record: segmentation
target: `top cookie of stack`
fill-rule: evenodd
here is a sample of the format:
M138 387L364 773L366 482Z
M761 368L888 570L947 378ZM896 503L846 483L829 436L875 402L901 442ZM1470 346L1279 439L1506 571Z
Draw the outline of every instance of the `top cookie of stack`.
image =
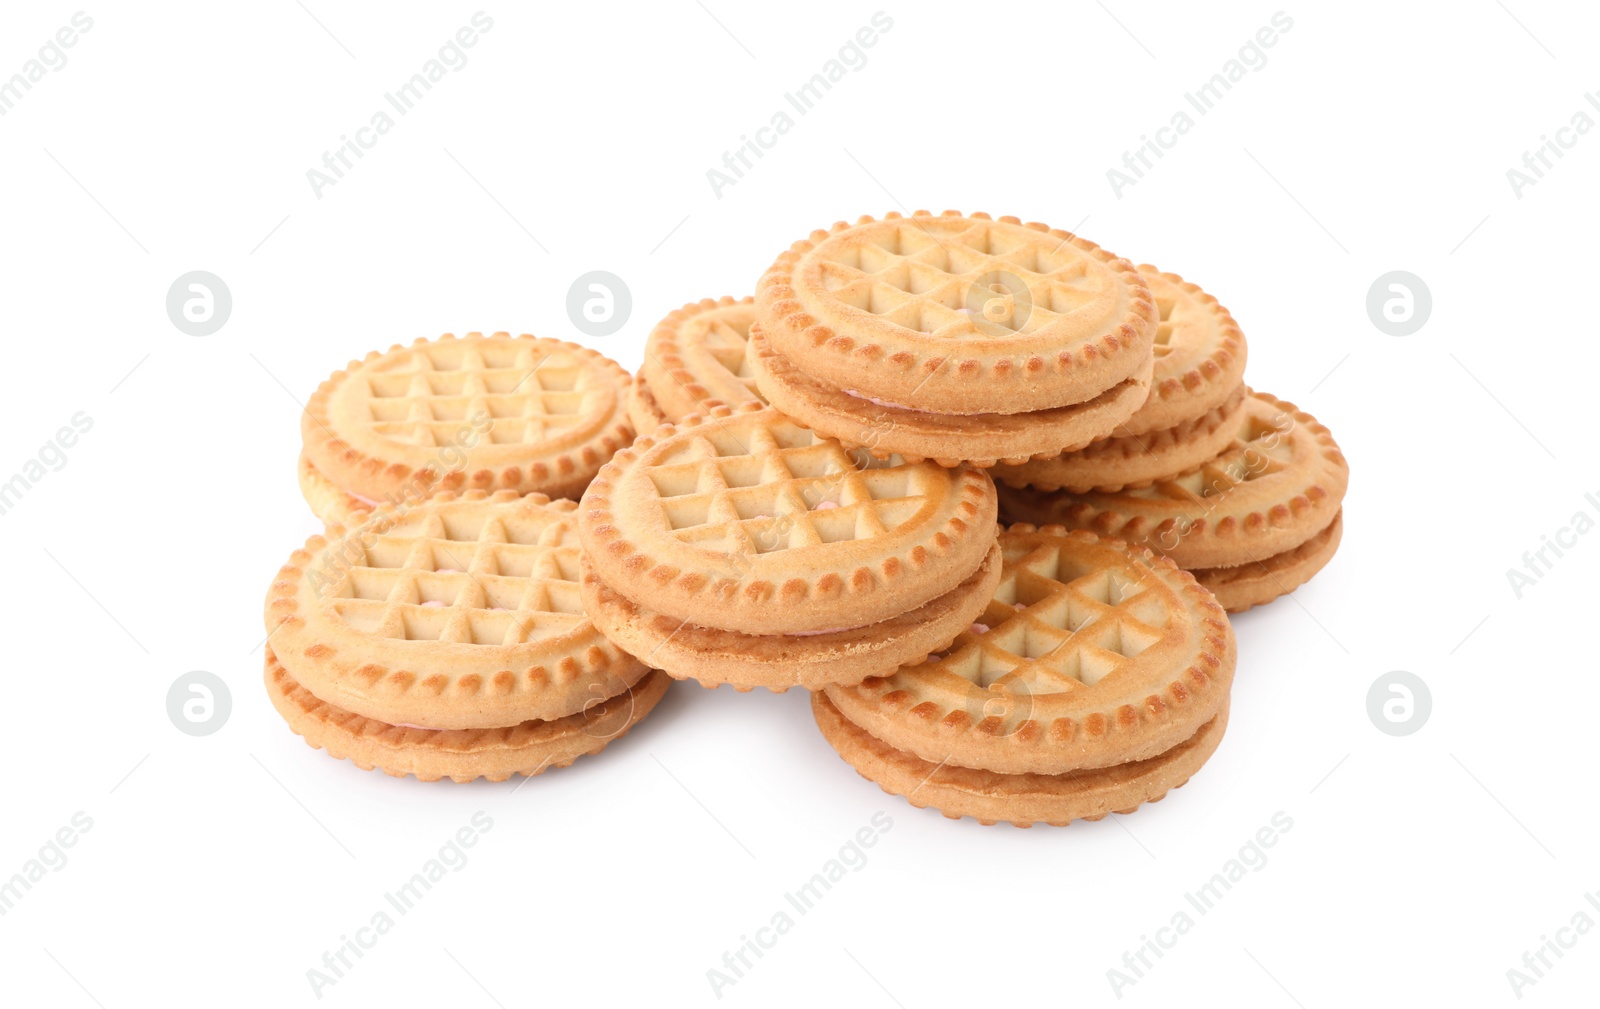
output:
M774 407L828 436L880 455L986 466L1054 457L1104 437L1135 415L1149 392L1159 315L1149 285L1132 264L1073 234L1011 217L918 211L909 217L894 213L814 232L778 257L758 283L749 360L760 391Z

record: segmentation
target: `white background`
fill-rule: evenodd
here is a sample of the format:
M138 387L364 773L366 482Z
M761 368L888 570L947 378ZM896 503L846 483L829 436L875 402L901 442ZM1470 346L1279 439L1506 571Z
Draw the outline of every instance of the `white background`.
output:
M705 174L871 19L877 3L740 4L727 0L485 6L494 28L340 183L315 197L305 175L470 19L478 4L108 4L53 71L0 118L0 327L6 347L0 482L21 469L77 410L95 426L0 522L7 622L0 879L17 871L79 810L94 826L0 921L0 999L11 1005L312 1004L311 969L480 809L493 830L320 1001L451 1006L718 1003L706 974L881 809L894 824L854 871L720 999L730 1005L933 1006L969 1000L1116 1004L1108 974L1280 810L1294 828L1120 1000L1131 1005L1512 1004L1506 970L1573 917L1599 883L1592 798L1595 592L1600 536L1586 536L1518 599L1505 574L1600 492L1593 438L1596 132L1517 198L1505 172L1588 104L1594 12L1529 0L1284 7L1294 27L1139 183L1117 196L1105 176L1280 9L1274 5L903 3L869 56L720 199ZM633 316L619 334L590 342L633 369L652 322L686 300L746 292L787 244L842 217L949 207L1040 219L1199 282L1231 308L1250 339L1250 383L1306 407L1331 426L1353 466L1344 545L1329 569L1292 597L1242 617L1232 723L1222 748L1188 787L1130 817L1022 831L920 812L857 777L814 731L807 697L675 686L655 714L605 753L526 784L425 785L361 771L304 746L269 707L261 685L262 596L284 557L317 527L294 484L300 404L329 372L372 348L449 331L506 329L573 338L565 291L581 272L609 269L632 288ZM172 280L195 268L217 273L233 291L233 316L214 336L180 334L163 308ZM1432 291L1433 316L1414 336L1380 334L1364 308L1373 279L1396 268L1419 274ZM205 739L179 733L164 708L172 680L202 668L232 688L232 719ZM1433 717L1408 738L1380 734L1365 711L1369 685L1400 668L1431 686ZM79 8L45 1L0 14L0 78L16 72ZM1568 1005L1596 988L1600 935L1589 933L1522 997L1527 1004Z

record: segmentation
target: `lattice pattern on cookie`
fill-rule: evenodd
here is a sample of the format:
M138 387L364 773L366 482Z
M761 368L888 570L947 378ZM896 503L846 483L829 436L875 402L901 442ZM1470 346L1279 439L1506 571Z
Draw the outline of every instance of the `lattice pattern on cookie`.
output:
M1156 482L1147 487L1123 492L1129 497L1148 499L1172 499L1193 503L1203 503L1220 496L1241 485L1285 470L1290 467L1293 451L1288 439L1295 422L1291 415L1282 411L1270 419L1247 411L1232 444L1215 458L1196 469L1176 477Z
M390 440L430 447L458 444L463 427L478 422L489 426L482 438L492 444L536 444L580 425L613 390L604 376L576 356L552 345L505 338L473 339L420 343L367 370L357 381L364 384L370 431Z
M683 324L678 341L686 346L698 341L708 354L747 388L752 399L763 400L748 360L749 328L754 316L749 313L708 312L692 318Z
M871 540L897 528L923 510L927 473L907 466L897 455L875 460L867 450L849 450L796 424L782 421L738 431L725 428L699 434L649 472L666 526L677 539L696 548L737 555L763 553L849 540Z
M580 549L576 533L567 517L521 509L516 499L493 505L444 506L406 515L382 533L356 545L364 554L327 593L327 606L352 630L395 640L442 641L483 645L514 645L559 637L586 623L578 586Z
M1110 677L1162 637L1174 618L1168 601L1125 572L1073 559L1058 541L1032 544L1002 539L1004 571L993 601L979 621L920 669L949 671L963 677L979 690L1024 693L1035 696L1073 691Z
M949 218L906 218L867 242L826 252L821 268L824 286L835 299L911 330L949 339L1033 333L1096 299L1113 280L1103 265L1052 234L981 219Z

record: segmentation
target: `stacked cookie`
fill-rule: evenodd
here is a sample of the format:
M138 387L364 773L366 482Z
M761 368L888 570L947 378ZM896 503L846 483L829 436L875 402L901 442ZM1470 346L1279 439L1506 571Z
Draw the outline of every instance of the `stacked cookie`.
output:
M770 404L822 434L884 454L933 459L943 465L1013 463L1056 456L1103 438L1134 416L1149 392L1159 315L1147 281L1130 263L1073 234L1008 217L918 212L819 229L784 252L758 282L750 356L758 387Z
M578 587L579 553L574 500L551 500L546 493L576 498L611 455L634 438L625 411L628 374L593 350L557 340L470 333L377 351L333 374L312 396L302 418L301 489L328 529L292 553L268 591L265 675L269 697L293 730L314 746L364 767L426 780L533 775L601 749L651 711L671 681L606 641L585 614Z
M608 642L584 613L577 582L579 555L572 501L474 490L378 510L357 530L334 526L292 554L269 589L265 611L268 639L265 670L268 693L283 718L311 745L367 768L426 780L504 780L514 774L533 775L602 749L638 722L659 700L670 681Z
M1336 551L1342 531L1341 504L1348 482L1348 467L1329 431L1306 412L1242 384L1246 354L1243 335L1227 310L1197 286L1147 265L1138 268L1152 287L1160 314L1152 392L1144 406L1109 438L1051 459L993 468L1001 487L1002 513L1008 520L1059 524L1126 539L1168 556L1189 570L1234 613L1291 592L1321 569Z
M919 807L933 805L953 819L968 814L987 824L1006 819L1022 827L1040 821L1058 825L1132 810L1184 784L1216 749L1225 729L1235 661L1234 633L1216 599L1173 563L1139 548L1079 531L1015 525L998 536L1004 561L1002 577L980 619L930 660L854 685L832 685L812 695L815 719L827 739L862 775Z
M945 646L984 610L1000 574L994 485L981 471L853 451L756 402L660 426L607 463L583 496L578 527L585 552L581 587L588 612L607 636L626 651L676 677L717 685L815 688L884 674Z
M1261 392L1246 394L1224 450L1195 468L1139 487L1077 493L1008 486L1002 492L1003 512L1008 520L1053 523L1122 538L1165 555L1192 572L1232 612L1241 612L1290 592L1322 569L1334 555L1342 535L1342 501L1348 485L1348 465L1329 431L1311 415Z

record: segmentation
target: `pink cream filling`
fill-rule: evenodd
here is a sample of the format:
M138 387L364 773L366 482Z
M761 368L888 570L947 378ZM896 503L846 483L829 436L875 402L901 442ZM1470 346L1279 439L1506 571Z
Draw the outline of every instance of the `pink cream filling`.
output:
M904 411L912 413L928 413L933 412L918 409L888 401L878 399L852 389L843 389L845 394L854 398L869 402L880 407Z

